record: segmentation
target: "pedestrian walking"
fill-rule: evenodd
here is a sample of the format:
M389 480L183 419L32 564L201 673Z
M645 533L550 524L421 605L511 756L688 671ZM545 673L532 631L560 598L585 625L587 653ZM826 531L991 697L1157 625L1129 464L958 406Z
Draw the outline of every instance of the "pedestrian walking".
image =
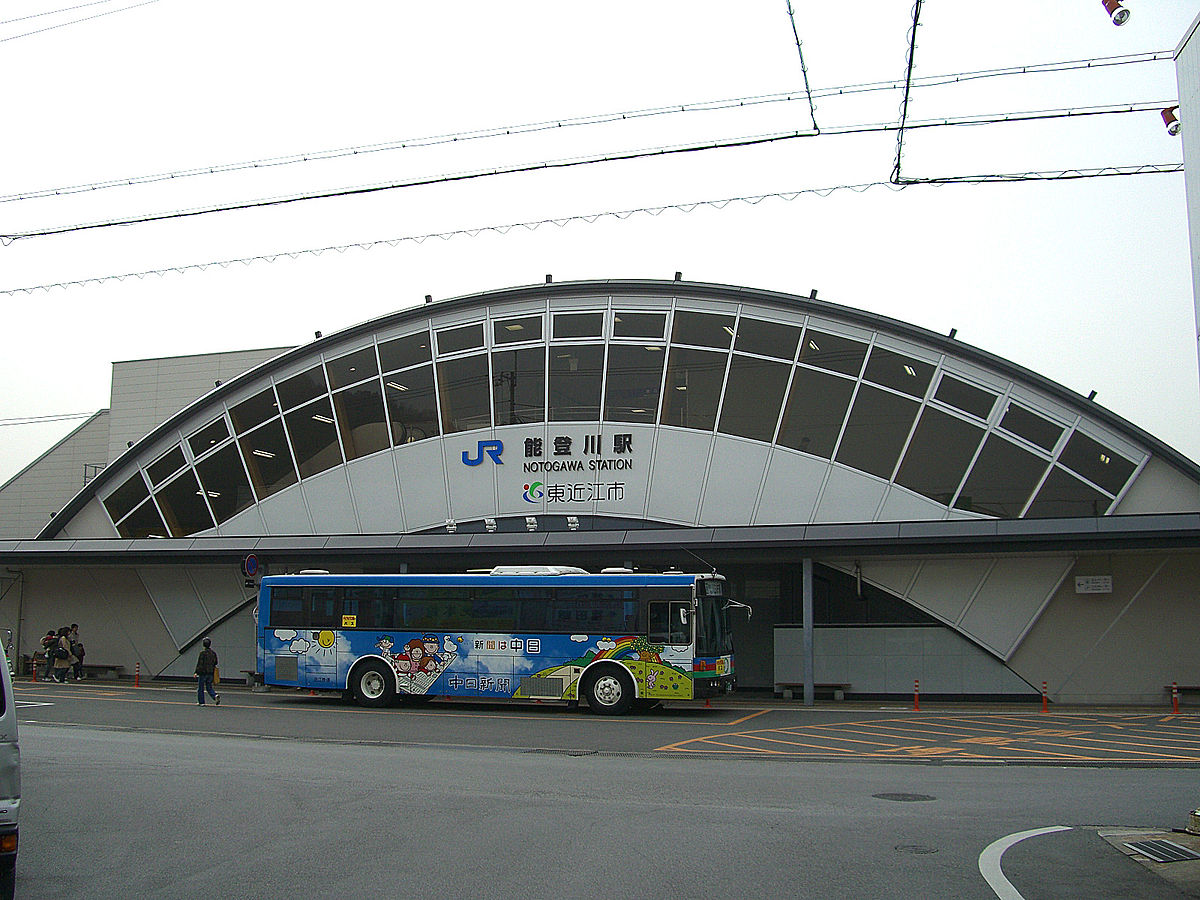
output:
M205 691L213 698L215 705L220 706L220 695L214 691L213 682L218 663L218 656L211 648L211 642L210 638L203 638L203 648L200 652L195 669L198 685L198 705L205 705Z
M52 676L56 682L65 683L75 658L71 655L69 634L71 629L67 626L63 626L58 633L58 640L54 652L54 658L52 670Z
M42 680L48 680L51 678L53 667L55 651L58 644L58 635L52 628L42 639L41 643L42 645L44 668L42 674Z

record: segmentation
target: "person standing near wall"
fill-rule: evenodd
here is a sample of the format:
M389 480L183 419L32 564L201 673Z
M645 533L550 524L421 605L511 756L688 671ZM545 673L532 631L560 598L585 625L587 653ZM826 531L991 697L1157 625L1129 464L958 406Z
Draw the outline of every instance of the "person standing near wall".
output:
M66 681L74 660L71 654L71 647L69 635L70 630L69 626L63 626L58 633L58 641L55 647L52 676L57 682L62 683Z
M211 642L210 638L203 638L203 646L196 664L195 672L198 682L198 705L205 705L205 691L213 698L215 705L220 705L220 695L215 692L213 686L213 679L218 663L218 656L211 648Z

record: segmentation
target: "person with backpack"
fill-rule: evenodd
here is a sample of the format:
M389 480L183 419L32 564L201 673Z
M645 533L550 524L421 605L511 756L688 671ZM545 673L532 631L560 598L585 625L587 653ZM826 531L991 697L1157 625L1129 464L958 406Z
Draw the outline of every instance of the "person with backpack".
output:
M214 691L213 682L218 663L218 656L211 648L211 642L210 638L203 638L203 648L200 652L195 669L198 685L198 705L205 705L205 691L213 698L215 705L220 706L220 695Z
M54 658L52 670L52 678L59 683L65 683L69 671L75 659L71 654L71 648L69 635L70 629L67 625L58 630L58 640L53 651Z
M52 628L41 640L44 659L44 667L41 676L43 680L50 680L52 673L55 653L58 643L58 635Z

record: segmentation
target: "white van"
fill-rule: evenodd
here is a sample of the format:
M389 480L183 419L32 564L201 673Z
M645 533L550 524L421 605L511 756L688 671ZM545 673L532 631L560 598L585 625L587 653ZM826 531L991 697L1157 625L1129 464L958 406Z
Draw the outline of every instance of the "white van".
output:
M18 842L18 820L21 787L20 778L20 758L16 707L8 661L4 654L4 649L0 646L0 900L13 900L15 889L15 877Z

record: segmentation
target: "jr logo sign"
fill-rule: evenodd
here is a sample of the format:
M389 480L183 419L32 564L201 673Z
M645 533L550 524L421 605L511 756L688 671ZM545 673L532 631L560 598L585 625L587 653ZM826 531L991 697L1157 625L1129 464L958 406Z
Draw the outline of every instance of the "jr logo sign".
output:
M498 440L478 441L475 457L471 457L468 451L462 451L462 460L465 465L472 466L478 466L483 462L485 454L497 465L503 464L501 457L503 450L503 443Z

